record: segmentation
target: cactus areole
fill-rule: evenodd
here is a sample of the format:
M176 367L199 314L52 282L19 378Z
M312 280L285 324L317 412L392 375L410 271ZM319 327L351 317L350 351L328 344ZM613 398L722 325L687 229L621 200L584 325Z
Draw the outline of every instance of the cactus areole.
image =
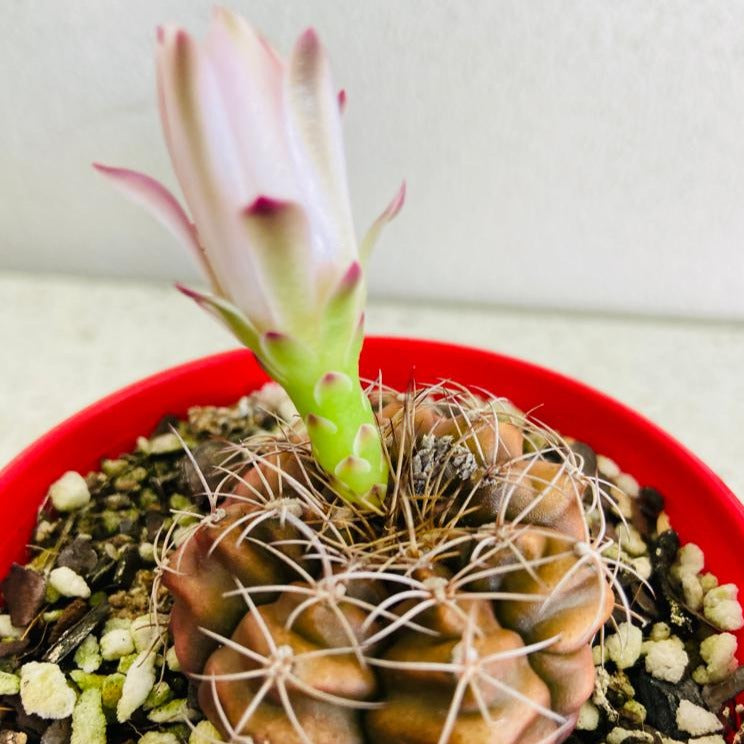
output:
M352 222L341 134L341 115L346 96L334 87L325 54L314 31L303 32L285 63L244 19L218 8L203 44L176 27L161 28L157 35L157 72L160 110L167 146L189 212L157 181L133 171L99 165L95 168L161 220L198 258L210 285L208 292L179 288L233 331L288 394L300 417L275 434L250 438L231 456L218 489L202 481L211 512L176 542L164 539L159 566L173 600L169 623L179 663L198 685L200 706L225 739L266 744L448 744L532 744L565 740L592 690L594 675L590 641L615 607L616 567L600 509L612 499L565 441L500 400L442 386L399 393L378 382L364 389L358 373L365 296L364 263L384 224L397 214L404 200L403 187L358 244Z

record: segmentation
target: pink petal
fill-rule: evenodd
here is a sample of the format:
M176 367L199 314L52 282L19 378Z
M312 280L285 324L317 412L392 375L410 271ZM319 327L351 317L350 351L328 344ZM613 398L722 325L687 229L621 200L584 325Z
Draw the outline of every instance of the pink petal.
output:
M204 44L204 51L213 70L215 84L245 176L248 197L261 193L269 193L288 199L296 199L298 191L290 157L284 122L283 81L284 65L270 45L255 31L245 19L222 8L216 8L213 15L213 21Z
M350 209L337 89L332 82L327 58L314 29L308 29L296 42L287 72L285 93L290 141L297 169L297 178L303 189L303 203L313 208L308 214L319 242L316 248L321 261L344 265L356 257L356 243Z
M194 221L198 225L200 240L223 290L244 312L257 322L274 324L252 252L246 242L240 213L242 205L254 196L250 176L243 170L234 132L218 87L210 60L187 33L177 28L164 27L157 54L161 110L172 162Z
M360 245L359 254L362 261L366 263L377 240L385 225L397 216L404 204L406 192L406 183L403 181L398 191L392 200L385 209L378 217L366 233Z
M130 170L94 163L93 167L106 178L129 199L145 208L196 256L203 269L214 285L218 286L206 257L199 243L196 230L178 201L169 190L156 180L144 174Z
M226 325L229 330L245 345L255 351L259 349L259 336L255 328L247 317L241 313L239 309L223 298L213 295L203 293L176 282L176 288Z
M316 277L311 269L312 239L308 222L304 211L296 203L263 196L259 196L243 210L243 222L247 240L255 254L264 285L264 290L272 305L275 317L282 319L281 327L297 335L302 335L303 330L311 330L315 322L316 290L314 284Z

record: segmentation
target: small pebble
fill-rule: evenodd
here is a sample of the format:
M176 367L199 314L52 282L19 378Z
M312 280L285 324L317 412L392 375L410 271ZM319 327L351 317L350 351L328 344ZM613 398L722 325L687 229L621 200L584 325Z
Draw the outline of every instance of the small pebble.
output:
M106 744L107 740L106 733L106 719L102 707L102 698L100 689L93 688L83 691L74 708L72 716L72 735L70 744Z
M168 432L159 435L149 440L147 450L149 454L158 455L182 451L182 444L180 439L174 432Z
M203 720L198 723L192 731L187 744L213 744L213 742L222 742L223 740L218 730L207 720Z
M621 473L615 480L616 486L630 496L636 498L639 494L640 490L640 486L637 480L633 476L626 473Z
M138 744L179 744L179 740L174 734L167 732L152 732L148 732L138 739Z
M74 657L74 661L80 669L87 673L93 673L99 668L102 662L102 657L98 641L94 635L89 634L83 641L76 651Z
M138 551L139 555L142 560L148 563L155 563L155 551L153 543L149 542L144 542L139 544Z
M676 722L679 730L695 736L717 732L723 729L723 725L716 715L705 709L692 703L687 700L681 700L676 715Z
M583 730L592 731L597 729L599 722L599 712L596 706L592 703L588 701L581 706L576 726L577 730Z
M625 525L621 524L616 529L619 547L633 557L640 556L648 552L648 548L640 533L630 524Z
M128 720L134 712L138 708L144 703L155 683L156 676L154 667L155 655L145 651L140 653L127 672L124 682L121 697L117 705L117 720L122 723Z
M15 639L20 638L23 633L23 628L19 628L12 625L10 615L8 614L0 614L0 639Z
M55 509L60 512L69 512L79 509L88 504L91 498L91 495L85 480L80 474L74 471L68 471L49 488L49 496Z
M67 567L59 567L52 570L49 575L49 585L62 596L87 598L91 596L91 591L84 578Z
M648 742L652 744L654 740L651 734L638 730L629 730L619 726L612 729L607 735L606 740L607 744L621 744L628 739L634 740L634 742L639 741Z
M175 647L171 646L166 653L165 658L165 662L169 670L173 672L180 672L181 668L176 652Z
M68 684L63 673L57 664L42 662L28 662L21 667L20 695L25 713L36 715L44 719L61 719L66 718L72 714L76 699L75 693Z
M676 683L681 680L689 660L688 655L681 640L674 635L668 639L657 641L648 641L643 644L642 651L645 655L645 669L655 678L669 682Z
M704 555L700 547L693 543L687 543L680 548L677 555L677 559L672 567L672 575L679 579L685 573L699 574L702 570L704 566Z
M154 650L160 643L160 638L165 626L167 626L168 618L162 616L157 618L157 623L154 614L147 614L136 617L132 622L130 629L131 634L136 650L139 652L147 650Z
M27 744L28 738L25 733L5 729L0 731L0 744Z
M702 641L700 645L700 654L705 664L697 668L693 673L693 679L699 684L710 684L720 682L730 676L737 669L737 662L736 658L737 644L736 636L728 632L710 636Z
M13 695L18 693L20 688L20 678L16 675L11 673L0 671L0 696L5 695Z
M671 634L671 628L666 622L657 622L651 627L650 639L654 641L659 641L668 639Z
M737 600L738 588L733 584L725 584L710 590L704 597L703 609L705 617L719 629L728 631L739 630L744 626L744 619L741 606Z
M605 646L608 656L616 665L620 669L626 669L632 667L640 656L643 638L641 628L623 621L618 627L618 632L611 635L605 640Z
M621 473L619 466L611 459L602 455L597 455L597 466L601 475L607 479L612 480L616 479Z
M171 723L188 719L191 720L199 716L198 712L190 708L186 699L176 699L170 701L159 707L154 709L148 714L147 718L154 723Z
M133 653L135 646L129 629L115 629L106 633L101 637L100 644L100 648L103 659L108 661L115 660Z

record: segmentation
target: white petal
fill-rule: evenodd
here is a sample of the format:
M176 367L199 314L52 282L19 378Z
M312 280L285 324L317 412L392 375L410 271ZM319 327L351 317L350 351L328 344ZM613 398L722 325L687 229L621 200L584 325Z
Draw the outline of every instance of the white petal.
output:
M285 91L289 132L299 182L303 190L304 200L313 229L315 240L314 248L319 262L332 265L340 274L357 255L349 199L338 96L332 81L326 55L314 31L310 28L298 40L294 48L287 74Z

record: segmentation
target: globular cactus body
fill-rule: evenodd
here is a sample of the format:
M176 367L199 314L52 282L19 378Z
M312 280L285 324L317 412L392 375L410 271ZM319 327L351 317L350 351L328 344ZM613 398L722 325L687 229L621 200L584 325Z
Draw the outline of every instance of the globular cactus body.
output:
M380 510L371 511L338 498L326 473L316 465L308 441L294 429L287 436L255 438L242 444L243 463L212 497L213 511L169 559L163 577L174 598L171 625L181 665L199 681L200 706L228 740L272 744L389 744L533 744L565 740L594 684L590 641L615 606L612 569L604 555L608 544L601 525L590 531L587 513L597 514L605 497L597 478L582 471L583 461L558 437L499 402L440 387L406 396L378 390L372 396L393 478Z

